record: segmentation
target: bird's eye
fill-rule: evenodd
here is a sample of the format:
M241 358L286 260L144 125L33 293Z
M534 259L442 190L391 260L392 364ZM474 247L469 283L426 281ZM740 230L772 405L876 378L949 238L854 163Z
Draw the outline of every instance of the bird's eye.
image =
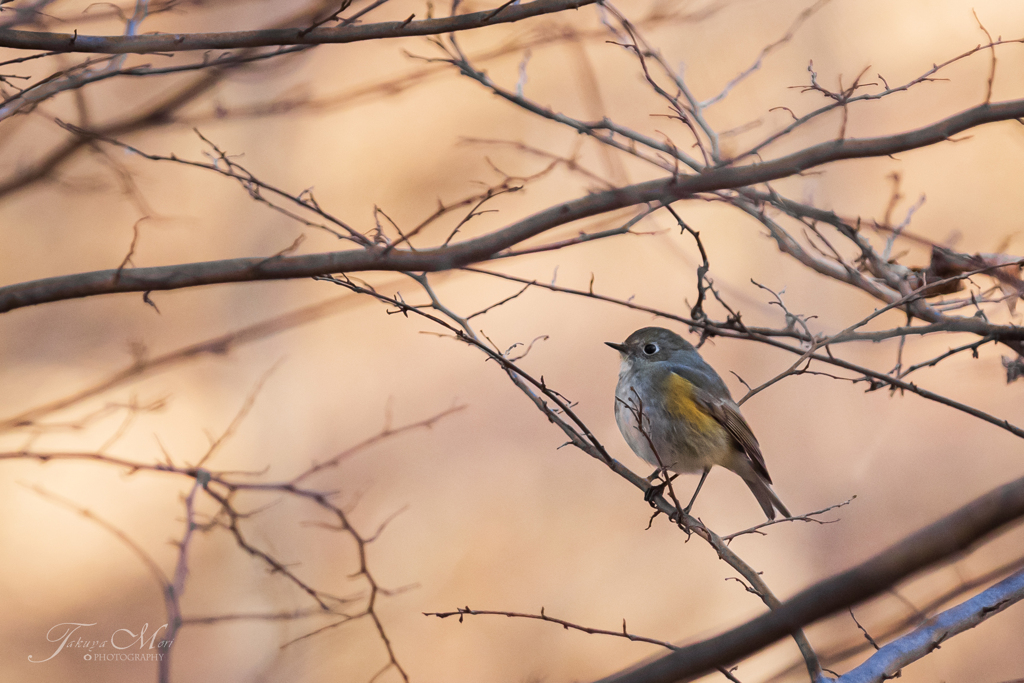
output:
M643 352L647 355L652 355L658 352L659 349L656 343L647 343L643 348Z

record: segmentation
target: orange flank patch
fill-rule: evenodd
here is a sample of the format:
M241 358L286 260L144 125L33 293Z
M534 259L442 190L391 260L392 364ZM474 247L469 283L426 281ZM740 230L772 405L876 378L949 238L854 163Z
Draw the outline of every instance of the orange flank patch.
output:
M692 383L673 372L668 375L665 382L666 407L669 413L686 421L694 426L699 431L703 433L714 432L717 425L716 420L694 401Z

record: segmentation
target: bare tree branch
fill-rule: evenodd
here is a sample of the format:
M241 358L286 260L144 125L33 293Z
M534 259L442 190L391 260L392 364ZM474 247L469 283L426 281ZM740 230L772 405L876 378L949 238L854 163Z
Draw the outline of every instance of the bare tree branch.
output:
M41 418L80 403L135 380L173 367L184 362L207 355L219 356L228 354L236 347L264 339L278 333L347 310L350 306L361 304L361 299L347 294L305 307L193 344L150 358L140 355L130 366L86 388L56 400L30 408L8 418L0 418L0 432L8 430L36 425Z
M94 36L0 29L0 47L20 49L111 54L169 52L197 50L217 50L274 46L338 44L393 38L434 35L471 30L492 25L514 22L533 17L577 8L592 4L598 0L535 0L522 4L507 3L497 10L487 10L468 14L432 19L398 21L358 25L347 24L328 28L285 28L230 32L182 34L149 34L134 36Z
M720 666L725 666L756 652L803 626L879 594L891 586L922 569L953 557L1024 517L1024 477L991 491L934 523L905 538L860 565L805 589L770 612L718 636L689 645L655 661L604 679L601 683L668 683L695 678Z
M199 75L163 96L156 102L137 112L93 130L94 134L111 137L121 136L173 122L172 115L211 90L237 65L243 63L246 57L253 55L253 51L240 51L235 61L222 65L212 64ZM19 170L0 181L0 198L25 188L49 176L53 171L83 148L87 148L95 142L89 137L75 136L53 149L33 164ZM320 14L325 6L333 4L331 0L315 0L310 5L286 18L282 23L285 25L309 21L312 16Z
M143 292L175 289L220 283L310 277L324 274L377 270L434 272L453 269L488 259L503 250L560 225L616 209L651 202L669 203L695 194L745 186L782 178L822 164L848 159L882 156L938 143L959 132L982 124L1024 117L1024 99L976 106L923 128L895 135L860 139L845 139L822 143L778 159L737 168L715 168L699 174L649 181L564 202L493 233L448 246L410 251L374 246L356 250L265 258L243 258L169 266L100 271L48 278L0 288L0 314L21 307L62 300L122 292Z
M938 594L919 607L906 602L896 590L889 590L890 594L910 608L910 611L883 627L875 636L882 641L899 636L909 628L920 625L927 620L927 615L965 594L985 587L996 581L1024 568L1024 556L999 565L979 575L964 581ZM841 643L822 646L822 660L829 664L841 662L873 648L862 636L852 640L848 639ZM794 662L790 665L779 671L766 681L770 683L781 683L800 670L802 663Z
M931 618L924 624L910 633L882 647L864 663L837 679L836 683L879 683L897 676L902 668L932 652L950 638L976 626L1010 606L1024 599L1024 571L1019 571L963 603Z

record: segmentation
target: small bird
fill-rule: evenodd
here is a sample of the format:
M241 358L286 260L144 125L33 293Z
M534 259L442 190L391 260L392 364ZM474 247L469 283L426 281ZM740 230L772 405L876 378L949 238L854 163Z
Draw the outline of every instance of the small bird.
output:
M648 481L655 481L666 469L678 473L703 473L700 482L684 512L688 514L712 466L719 465L739 475L751 490L769 520L775 519L777 510L787 517L792 515L770 486L771 480L757 441L722 379L702 358L694 346L672 331L658 327L647 327L635 331L622 343L605 342L620 353L621 363L615 398L615 418L622 435L631 448L641 459L658 468Z

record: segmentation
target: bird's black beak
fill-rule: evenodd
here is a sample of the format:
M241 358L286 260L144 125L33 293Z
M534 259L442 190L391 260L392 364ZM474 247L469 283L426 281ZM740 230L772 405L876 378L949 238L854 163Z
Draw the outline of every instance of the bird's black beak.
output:
M616 350L623 354L627 354L627 348L624 344L609 342L605 342L606 345Z

